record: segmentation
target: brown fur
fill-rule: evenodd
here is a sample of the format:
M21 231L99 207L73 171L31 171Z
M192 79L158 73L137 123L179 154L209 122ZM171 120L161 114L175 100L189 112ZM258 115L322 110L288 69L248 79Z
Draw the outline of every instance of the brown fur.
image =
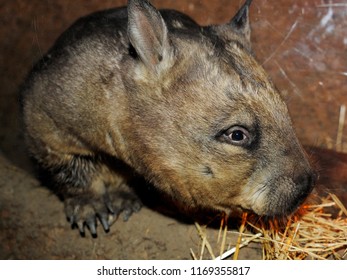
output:
M95 234L95 215L99 216L106 230L105 216L126 210L128 214L139 209L135 196L126 194L122 176L109 159L121 160L161 190L187 206L215 209L229 213L233 207L251 210L261 215L275 216L288 214L296 208L311 190L314 179L314 175L294 132L286 106L265 72L252 55L249 40L248 7L251 1L247 1L230 23L219 26L200 27L185 15L172 11L161 11L162 16L146 1L131 0L128 7L128 19L124 8L102 12L81 19L59 38L56 44L32 71L23 89L23 109L26 133L29 150L40 166L48 172L55 183L55 191L65 198L67 216L83 230L84 221ZM230 140L230 127L248 138L243 142ZM111 186L119 191L118 202L111 202L106 190Z

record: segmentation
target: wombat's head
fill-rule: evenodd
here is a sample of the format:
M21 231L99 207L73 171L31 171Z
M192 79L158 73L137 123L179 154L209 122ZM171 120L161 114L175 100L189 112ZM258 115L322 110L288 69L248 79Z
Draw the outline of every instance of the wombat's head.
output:
M178 200L182 201L188 205L212 208L228 212L234 206L253 211L258 214L272 216L285 215L293 211L311 191L315 176L293 129L286 105L262 68L253 57L250 48L250 31L248 19L248 8L251 1L247 1L229 24L199 28L182 15L172 19L165 17L165 22L158 11L145 1L130 1L128 10L129 14L128 36L136 53L127 74L128 86L131 90L128 95L132 118L131 125L128 125L130 142L135 154L137 169L146 174L148 179Z

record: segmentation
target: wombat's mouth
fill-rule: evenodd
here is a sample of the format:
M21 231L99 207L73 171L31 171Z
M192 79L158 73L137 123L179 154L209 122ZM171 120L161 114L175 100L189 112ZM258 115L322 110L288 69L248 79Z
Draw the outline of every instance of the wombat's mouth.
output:
M271 220L281 220L286 219L295 214L301 207L305 202L307 196L302 196L302 198L300 198L294 203L286 207L280 207L276 208L279 210L274 209L269 206L267 210L261 212L253 210L253 209L241 207L241 206L237 207L237 210L234 209L227 213L228 216L234 216L237 212L238 216L240 211L243 213L247 213L251 215L255 215L266 221Z
M252 212L261 217L266 217L270 219L287 217L297 211L311 193L315 183L316 177L315 173L307 173L294 179L287 177L279 177L275 178L258 188L253 194L248 196L255 198L253 199L249 199L247 205L239 205L243 212L244 211Z
M270 218L280 218L288 216L296 212L305 201L307 199L313 188L313 185L308 184L303 187L302 186L298 187L292 191L289 195L284 193L282 196L276 195L277 199L272 198L274 197L269 198L267 205L263 208L263 212L256 214Z

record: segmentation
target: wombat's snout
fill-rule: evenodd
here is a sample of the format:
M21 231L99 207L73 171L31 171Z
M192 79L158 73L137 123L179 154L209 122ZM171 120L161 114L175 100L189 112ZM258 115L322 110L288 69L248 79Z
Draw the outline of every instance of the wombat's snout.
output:
M258 209L257 206L258 203L255 203L255 212L260 215L264 216L273 217L282 217L290 214L294 212L301 205L311 192L314 186L317 179L317 172L309 170L311 171L304 171L303 173L293 177L294 178L283 176L285 177L279 177L274 179L268 183L269 189L262 204Z

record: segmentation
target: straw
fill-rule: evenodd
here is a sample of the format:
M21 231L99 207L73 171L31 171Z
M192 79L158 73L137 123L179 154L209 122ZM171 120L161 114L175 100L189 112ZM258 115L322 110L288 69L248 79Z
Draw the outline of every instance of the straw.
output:
M347 255L347 212L346 208L336 195L330 194L325 198L315 198L320 200L317 204L303 205L300 210L289 218L285 225L280 226L281 222L274 220L267 223L263 221L258 217L243 215L239 231L227 231L226 221L222 222L219 235L219 241L222 231L223 233L222 242L217 242L220 246L220 255L216 259L205 231L196 223L197 228L202 242L201 246L205 247L210 255L210 258L219 260L227 258L233 255L233 260L238 259L242 248L246 247L253 242L260 243L262 246L263 259L295 260L306 259L344 259ZM237 242L233 248L225 251L225 247L227 236L229 233L238 234ZM204 252L201 247L200 260ZM330 213L337 213L335 216Z

